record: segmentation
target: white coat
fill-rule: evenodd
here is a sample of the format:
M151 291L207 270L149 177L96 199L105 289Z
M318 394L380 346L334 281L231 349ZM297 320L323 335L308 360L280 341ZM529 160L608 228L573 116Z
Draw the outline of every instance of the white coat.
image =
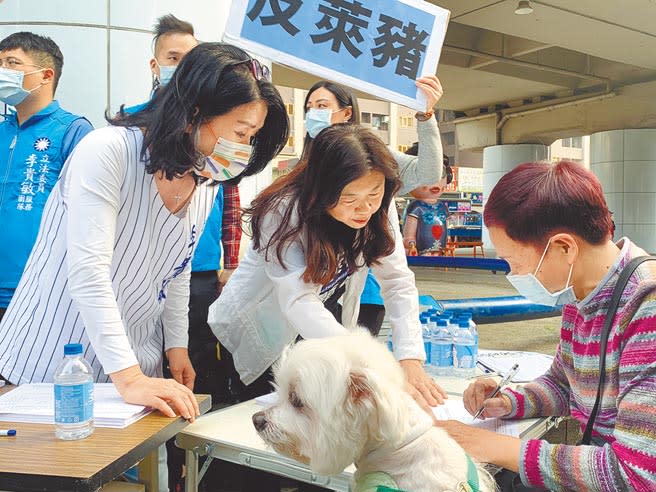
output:
M322 285L305 282L302 277L306 267L304 252L306 241L302 233L299 238L288 246L284 255L284 269L273 252L265 261L265 254L254 249L252 244L217 300L209 307L208 324L221 343L232 353L236 370L245 384L250 384L278 359L284 348L300 335L306 339L340 334L356 326L359 310L359 301L368 270L366 265L354 272L347 280L345 292L341 299L343 324L339 324L324 306L319 296ZM372 269L381 286L381 291L392 330L394 353L397 359L425 359L421 328L418 317L418 293L415 286L413 273L408 267L393 200L389 208L390 226L395 236L395 249L389 256L382 258ZM273 211L264 218L262 226L262 244L267 244L269 237L278 226L281 217L277 211ZM298 220L295 213L291 220Z

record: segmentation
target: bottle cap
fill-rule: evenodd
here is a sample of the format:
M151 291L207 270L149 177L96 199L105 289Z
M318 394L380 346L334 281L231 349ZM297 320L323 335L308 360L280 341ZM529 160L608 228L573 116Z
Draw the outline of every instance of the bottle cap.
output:
M78 343L73 343L69 344L64 345L64 354L67 355L77 355L82 354L83 350L82 344Z

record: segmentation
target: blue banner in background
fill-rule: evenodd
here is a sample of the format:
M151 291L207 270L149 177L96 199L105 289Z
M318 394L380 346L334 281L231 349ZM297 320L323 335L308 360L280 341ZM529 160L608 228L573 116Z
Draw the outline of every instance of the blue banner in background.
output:
M234 0L226 31L226 41L239 45L253 52L266 56L279 63L312 73L323 78L329 78L380 96L376 88L382 89L389 99L394 99L392 95L399 95L402 99L395 102L406 103L417 98L417 89L414 81L423 74L435 72L448 20L448 11L427 3L411 0Z

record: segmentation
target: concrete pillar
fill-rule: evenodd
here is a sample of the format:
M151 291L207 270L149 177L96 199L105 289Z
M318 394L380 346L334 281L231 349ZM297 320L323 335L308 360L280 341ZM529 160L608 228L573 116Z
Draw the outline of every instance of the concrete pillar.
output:
M656 253L656 129L624 129L596 133L591 136L590 168L600 180L609 209L613 212L613 219L616 225L615 240L625 235L648 252Z
M497 145L484 148L483 156L483 196L484 206L490 193L501 177L521 163L532 161L539 161L549 159L549 147L541 144L514 144L510 145ZM484 225L483 230L483 236L484 248L489 249L494 249L489 237L487 229Z
M393 149L397 149L398 141L399 115L398 109L398 105L394 103L389 103L389 125L388 129L389 133L389 139L388 146Z
M137 5L130 0L52 0L40 2L31 1L0 2L0 39L16 31L29 31L51 37L59 46L64 56L63 73L55 97L65 109L85 116L97 127L105 126L104 114L107 109L113 115L121 104L134 105L149 99L151 78L148 62L152 56L152 28L157 17L169 13L194 24L197 38L206 41L220 41L231 3L213 0L196 0L192 2L176 2L156 0L142 0Z

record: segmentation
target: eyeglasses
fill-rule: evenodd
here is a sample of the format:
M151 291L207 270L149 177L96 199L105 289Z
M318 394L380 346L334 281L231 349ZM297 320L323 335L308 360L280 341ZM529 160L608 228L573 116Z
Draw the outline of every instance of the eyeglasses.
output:
M264 80L268 82L272 82L270 69L265 65L261 64L258 59L252 58L250 59L237 62L231 65L235 66L243 64L247 64L252 74L256 80Z
M13 70L20 70L22 66L29 66L33 67L42 68L41 66L33 64L25 63L20 60L16 58L10 57L0 59L0 68L7 68Z

